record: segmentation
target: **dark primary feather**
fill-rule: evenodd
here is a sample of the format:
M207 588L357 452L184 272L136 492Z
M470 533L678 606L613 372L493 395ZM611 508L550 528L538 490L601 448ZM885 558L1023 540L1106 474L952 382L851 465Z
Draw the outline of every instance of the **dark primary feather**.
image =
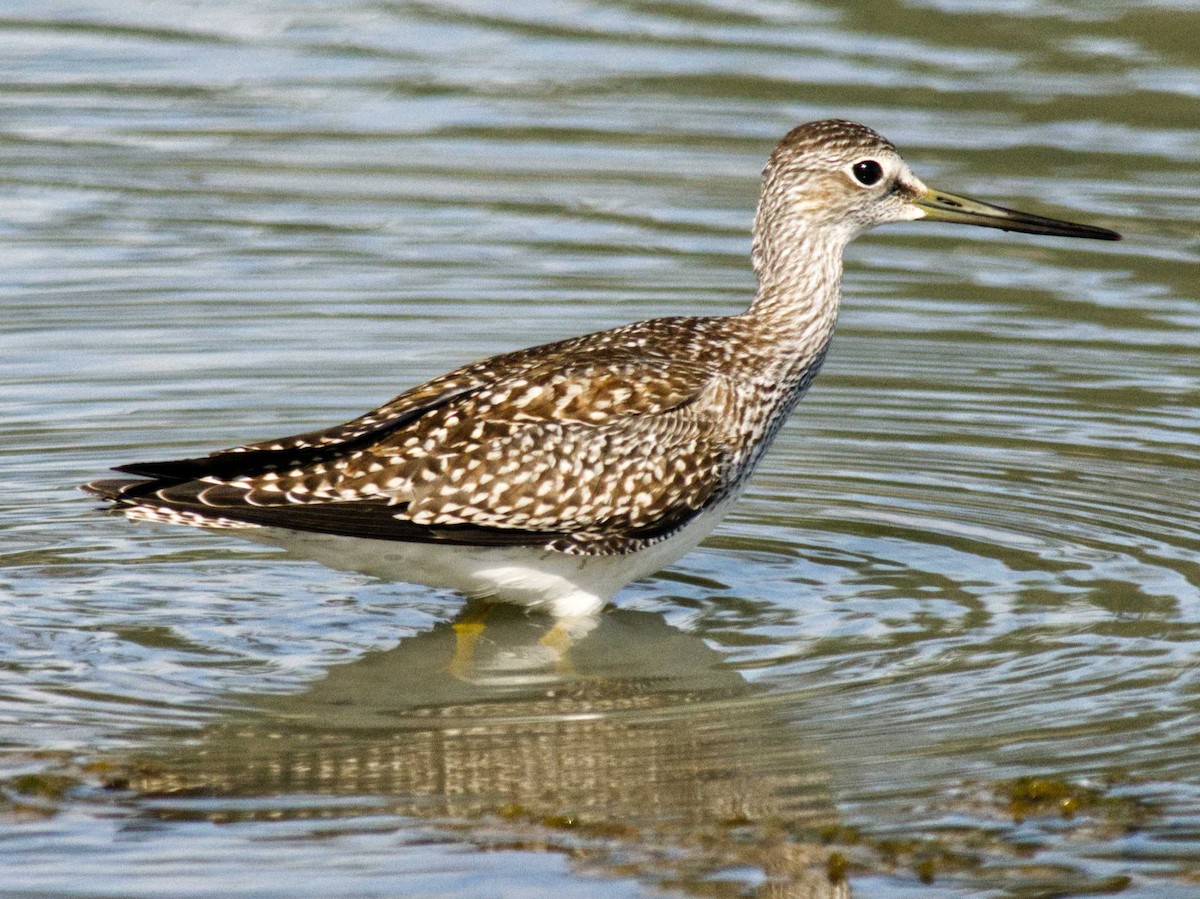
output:
M126 464L114 467L115 471L170 481L178 481L208 477L225 478L243 477L286 468L295 468L329 460L378 439L457 399L469 391L465 390L448 390L420 403L414 402L400 412L367 425L360 419L337 428L294 436L281 440L218 451L207 456L186 459Z

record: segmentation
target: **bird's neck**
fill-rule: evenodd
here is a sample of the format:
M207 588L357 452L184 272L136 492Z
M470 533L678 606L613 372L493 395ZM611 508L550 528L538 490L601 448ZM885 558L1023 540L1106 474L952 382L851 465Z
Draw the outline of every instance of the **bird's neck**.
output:
M833 235L798 234L784 240L774 241L756 236L752 254L758 285L755 299L743 317L748 320L756 333L769 342L780 358L803 368L809 359L820 361L831 339L839 308L844 242Z

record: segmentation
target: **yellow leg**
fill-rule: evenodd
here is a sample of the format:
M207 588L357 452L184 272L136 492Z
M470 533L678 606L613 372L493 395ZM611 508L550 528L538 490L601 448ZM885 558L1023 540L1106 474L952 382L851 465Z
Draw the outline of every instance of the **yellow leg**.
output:
M559 622L554 624L550 630L540 638L539 642L553 651L555 655L555 673L567 675L575 673L570 657L570 650L573 644L574 640L569 628Z
M476 614L468 615L464 620L456 622L451 626L456 634L454 655L449 668L451 675L460 680L468 681L475 664L474 649L476 643L486 628L485 620L487 612L486 608Z

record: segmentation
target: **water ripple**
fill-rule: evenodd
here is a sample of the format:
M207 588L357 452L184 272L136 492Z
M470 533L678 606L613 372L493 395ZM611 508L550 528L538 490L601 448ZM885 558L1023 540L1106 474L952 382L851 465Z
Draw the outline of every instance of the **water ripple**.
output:
M877 3L573 2L533 8L497 3L162 3L127 6L18 2L0 15L0 299L8 315L0 336L0 483L0 647L0 828L25 861L0 879L28 891L157 893L183 857L208 891L277 890L278 856L340 895L427 891L470 895L479 882L589 894L598 882L619 892L829 890L830 851L848 859L852 888L893 896L932 872L945 890L1040 893L1115 890L1126 876L1141 895L1179 895L1200 842L1196 708L1200 607L1197 231L1200 99L1193 4L922 0ZM1083 244L917 224L867 236L850 250L839 334L825 369L740 506L712 540L673 569L627 590L597 632L572 649L574 672L546 649L546 622L500 615L471 680L449 675L461 602L411 585L381 585L217 537L144 528L93 515L73 486L124 460L190 453L342 420L459 361L646 316L734 311L751 295L748 231L762 163L774 140L798 120L830 115L862 119L895 139L919 174L946 189L1120 229L1124 242ZM1021 776L1067 784L1082 804L1074 819L1042 810L1018 822L1003 796ZM62 803L18 791L26 773L64 772L78 790ZM59 814L18 822L22 801Z

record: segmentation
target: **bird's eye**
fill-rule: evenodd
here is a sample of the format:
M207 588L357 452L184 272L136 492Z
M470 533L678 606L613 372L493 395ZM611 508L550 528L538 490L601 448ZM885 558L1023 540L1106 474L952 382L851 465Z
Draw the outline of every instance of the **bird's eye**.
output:
M883 176L883 170L881 165L876 161L872 159L867 159L854 163L851 170L855 179L861 184L865 186L871 186L876 184Z

